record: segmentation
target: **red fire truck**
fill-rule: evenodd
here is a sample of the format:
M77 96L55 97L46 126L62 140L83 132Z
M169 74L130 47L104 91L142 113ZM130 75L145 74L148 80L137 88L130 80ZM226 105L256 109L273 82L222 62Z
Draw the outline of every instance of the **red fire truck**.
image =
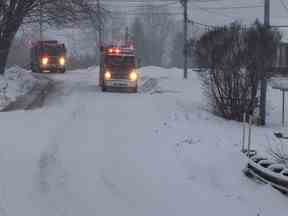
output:
M56 41L53 40L49 41L39 41L36 43L34 45L31 49L31 70L34 72L40 72L38 73L47 72L57 72L64 73L66 69L66 48L64 44L62 44L55 40Z
M102 91L106 91L112 89L120 90L124 90L130 92L137 92L138 88L138 83L139 75L137 69L137 63L136 54L135 50L132 45L127 46L109 46L101 47L100 73L99 79L99 83L102 89Z

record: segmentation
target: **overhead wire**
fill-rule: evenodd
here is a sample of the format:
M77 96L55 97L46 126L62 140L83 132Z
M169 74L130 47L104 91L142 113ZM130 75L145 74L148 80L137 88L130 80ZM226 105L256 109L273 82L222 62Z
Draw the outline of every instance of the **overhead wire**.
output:
M152 12L147 11L143 11L143 9L155 8L159 9L164 8L170 8L175 5L181 7L179 0L158 0L154 1L140 0L106 0L102 4L106 7L111 7L110 12L114 14L124 14L129 16L145 15ZM222 10L228 10L251 9L260 8L264 6L263 4L254 4L238 6L216 7L209 7L199 6L195 4L214 2L210 0L205 1L201 1L190 1L192 9L196 10L200 10L206 13L212 14L230 19L233 21L240 20L247 20L247 18L239 17L232 16L232 15L220 12ZM171 11L167 12L159 11L152 14L160 14L172 16L181 16L183 12L177 12ZM119 3L128 3L124 6L129 10L117 10L113 9L114 4L115 5L119 6Z
M249 9L262 8L264 7L263 3L262 5L255 5L243 6L239 6L223 7L205 7L205 9L210 10L227 10L242 9Z

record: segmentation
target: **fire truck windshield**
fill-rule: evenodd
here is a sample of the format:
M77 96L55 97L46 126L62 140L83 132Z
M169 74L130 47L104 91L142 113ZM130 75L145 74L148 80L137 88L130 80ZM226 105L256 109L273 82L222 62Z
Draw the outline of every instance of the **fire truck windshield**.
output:
M50 47L46 46L48 47L43 47L42 52L50 56L58 56L63 54L64 52L62 48L60 47L52 46Z
M129 65L134 64L135 57L133 56L107 56L105 60L105 64L110 65Z

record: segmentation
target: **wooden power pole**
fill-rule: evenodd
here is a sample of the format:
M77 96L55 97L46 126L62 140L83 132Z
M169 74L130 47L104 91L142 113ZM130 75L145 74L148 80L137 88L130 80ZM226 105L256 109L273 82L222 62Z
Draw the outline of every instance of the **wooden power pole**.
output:
M188 46L187 48L188 42L188 0L180 0L181 3L183 7L184 11L183 15L184 15L183 31L184 35L184 49L183 47L184 63L183 67L184 69L184 79L187 79L188 77Z
M42 0L40 0L39 3L39 16L40 14L39 20L40 34L40 41L43 41L43 7Z
M125 45L128 45L129 43L129 37L130 39L129 34L129 29L130 28L126 27L125 32Z
M98 40L99 48L101 48L103 44L102 38L103 40L103 34L102 30L103 32L102 23L100 19L102 18L100 18L101 14L101 9L100 0L97 0L97 13L99 13L98 17L99 17L98 23L99 21L98 32Z
M267 79L266 75L268 71L263 71L263 73L261 81L261 86L260 103L260 125L263 125L263 127L266 123L266 107L267 89ZM265 0L264 13L264 25L269 28L270 26L270 0Z

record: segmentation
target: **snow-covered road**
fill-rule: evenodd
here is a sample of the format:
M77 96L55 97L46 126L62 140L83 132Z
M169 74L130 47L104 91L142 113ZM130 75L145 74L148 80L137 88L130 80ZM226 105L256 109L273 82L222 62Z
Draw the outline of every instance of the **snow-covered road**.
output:
M53 75L57 83L54 91L45 102L44 108L32 111L7 113L0 114L1 143L0 148L0 215L59 216L93 216L97 215L156 216L196 215L201 216L221 215L234 216L286 216L288 212L288 199L268 186L257 184L245 178L241 172L244 164L239 152L240 127L238 123L225 121L214 116L205 110L205 103L201 94L200 85L195 73L190 72L190 79L183 82L181 71L176 69L164 69L153 67L142 68L142 86L139 94L102 93L97 86L97 69L93 68ZM269 128L255 129L254 140L261 144L260 148L264 148L264 143L271 132Z

